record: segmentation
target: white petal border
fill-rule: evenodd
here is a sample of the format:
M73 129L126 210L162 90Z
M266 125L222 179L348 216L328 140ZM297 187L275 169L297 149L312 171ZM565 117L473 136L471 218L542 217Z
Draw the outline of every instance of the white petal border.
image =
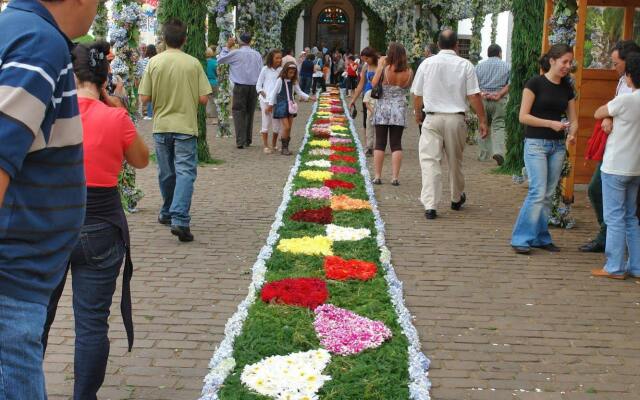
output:
M430 400L430 390L431 384L428 377L430 361L421 350L421 345L416 328L412 323L413 317L404 303L403 284L398 278L391 262L391 253L386 245L385 234L385 225L380 214L371 179L367 166L366 157L352 117L347 111L349 109L343 95L341 95L343 106L348 119L351 132L358 151L358 156L360 164L360 172L363 177L374 217L377 234L376 240L381 253L380 261L385 271L385 275L391 300L398 316L398 321L409 343L408 352L409 359L408 363L410 399L415 400Z
M283 190L283 199L276 213L275 218L265 244L262 248L252 269L252 279L247 296L239 305L235 313L230 317L225 326L225 337L214 353L209 363L210 371L205 378L200 400L219 400L218 391L235 366L233 355L233 347L235 340L240 334L250 306L255 302L257 295L265 280L266 262L271 256L279 237L278 231L283 224L283 215L287 208L292 196L293 180L297 174L301 164L301 153L310 138L312 121L318 107L318 101L313 106L311 115L306 124L304 137ZM391 261L391 255L385 240L385 228L378 207L366 162L366 158L353 119L346 111L353 139L356 145L362 174L374 216L377 233L376 240L381 252L380 261L385 271L385 275L391 300L398 316L398 321L409 343L408 352L408 363L410 400L430 400L429 392L431 384L428 378L429 360L422 352L417 331L412 322L413 318L404 304L402 283L397 277ZM341 98L344 110L349 110L342 91Z

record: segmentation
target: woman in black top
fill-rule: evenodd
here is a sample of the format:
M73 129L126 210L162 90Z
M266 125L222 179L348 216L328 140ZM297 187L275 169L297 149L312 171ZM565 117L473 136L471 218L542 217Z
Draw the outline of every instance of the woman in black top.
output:
M566 143L575 143L575 136L578 128L573 85L568 76L572 67L573 55L571 46L557 43L540 60L541 67L545 73L530 79L526 84L523 93L519 116L520 122L525 125L524 159L529 181L529 190L513 230L511 244L514 250L520 254L528 254L532 246L554 252L560 249L553 244L548 228L548 222L552 198L560 178L566 155Z

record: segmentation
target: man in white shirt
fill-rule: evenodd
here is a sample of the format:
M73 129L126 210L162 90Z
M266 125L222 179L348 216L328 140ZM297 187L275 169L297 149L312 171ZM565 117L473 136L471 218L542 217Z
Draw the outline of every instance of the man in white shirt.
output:
M436 210L442 196L441 161L446 156L450 172L451 209L458 211L466 201L464 190L465 183L462 171L463 152L467 135L467 127L465 121L465 112L469 101L479 118L480 136L485 139L488 135L488 130L478 82L473 65L467 60L456 54L458 37L454 31L447 29L440 33L438 41L440 52L435 56L425 59L418 68L411 91L415 95L414 108L417 124L423 124L419 144L419 155L422 173L422 185L421 200L424 206L426 219L434 219L438 216ZM423 121L422 110L427 114Z
M605 251L607 231L607 227L604 220L601 172L601 162L595 168L592 178L588 187L588 196L593 209L596 214L597 219L600 229L595 238L589 242L579 247L580 252L588 252L601 253ZM625 74L626 59L629 54L640 52L640 47L632 40L618 42L612 50L611 55L613 66L620 77L616 89L615 96L632 93L633 89L627 85ZM612 118L604 118L602 122L602 128L607 134L611 133L613 126L613 122Z
M640 122L640 93L637 89L640 85L640 53L629 53L625 60L625 79L633 91L629 94L618 95L612 101L596 110L594 117L600 119L613 117L613 129L608 138L601 168L604 212L604 218L607 225L606 252L607 261L604 268L592 270L592 276L623 279L628 275L635 278L640 278L640 228L637 215L637 197L640 190Z

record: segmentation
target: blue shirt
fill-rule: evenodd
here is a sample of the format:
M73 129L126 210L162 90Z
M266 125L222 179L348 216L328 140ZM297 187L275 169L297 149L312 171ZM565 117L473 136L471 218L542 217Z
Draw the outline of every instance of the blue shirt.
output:
M234 84L251 85L256 85L260 72L263 66L263 60L261 55L255 50L248 46L241 46L240 48L232 51L224 47L217 59L219 64L226 64L230 65L230 79Z
M0 209L0 293L15 298L47 305L51 294L62 279L70 254L76 243L84 220L86 196L82 148L82 131L70 54L72 44L59 29L51 14L36 0L13 0L0 15L0 167L10 176L10 182Z
M503 61L498 57L490 57L490 58L478 64L475 68L480 89L482 92L493 93L498 92L504 88L505 86L509 84L510 74L510 69L507 63Z
M217 70L218 62L216 58L208 58L207 61L206 70L206 74L208 78L209 82L212 86L216 86L218 85L217 74Z

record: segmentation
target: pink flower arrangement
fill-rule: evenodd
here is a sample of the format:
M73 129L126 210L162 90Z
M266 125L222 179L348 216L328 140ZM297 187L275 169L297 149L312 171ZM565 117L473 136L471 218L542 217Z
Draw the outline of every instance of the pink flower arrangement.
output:
M356 174L357 172L356 168L345 166L331 166L330 168L330 172L337 174Z
M306 188L300 189L294 192L294 195L297 196L306 198L311 199L319 199L321 200L330 199L332 195L331 189L325 186L318 188Z
M383 322L371 320L345 309L337 307L331 304L323 304L314 309L315 314L314 327L317 334L320 339L321 346L332 353L340 355L351 355L359 353L367 349L379 347L384 341L392 337L392 332Z
M340 143L345 144L352 143L352 140L350 139L344 138L332 137L329 139L331 143Z

